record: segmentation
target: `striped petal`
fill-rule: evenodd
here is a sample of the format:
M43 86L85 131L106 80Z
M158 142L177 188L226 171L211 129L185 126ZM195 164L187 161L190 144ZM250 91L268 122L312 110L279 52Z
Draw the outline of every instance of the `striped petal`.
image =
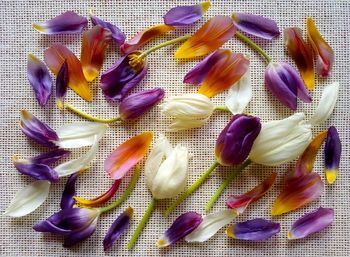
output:
M92 96L91 91L85 78L83 72L81 64L77 57L70 51L67 47L60 43L56 43L44 51L44 58L45 62L52 72L53 72L56 76L66 59L68 65L69 81L68 86L73 90L86 101L92 101Z
M341 143L337 129L333 126L331 126L328 130L326 143L325 148L325 160L326 176L328 183L333 184L337 176L338 172L341 154Z
M65 185L64 191L63 191L61 199L60 206L62 210L65 209L73 208L75 204L75 200L74 197L76 193L75 185L79 174L79 172L76 172L69 176L69 177Z
M325 41L319 32L312 18L308 16L307 21L307 33L309 41L315 53L318 55L317 62L316 70L318 74L322 77L328 77L329 75L335 58L333 50L329 44Z
M59 178L59 177L56 171L48 166L48 165L36 163L26 163L25 161L15 160L14 165L18 172L31 177L37 180L44 180L52 182L58 182Z
M116 26L97 17L93 15L90 17L93 25L98 25L102 27L110 30L112 34L112 38L118 45L122 45L124 43L125 39L125 34Z
M232 209L236 209L236 211L240 214L242 214L248 206L249 204L258 200L261 198L268 192L275 182L277 175L276 171L274 172L261 183L251 190L241 195L237 196L231 196L226 202L227 207Z
M227 16L216 16L210 20L203 25L197 32L183 44L180 47L175 54L175 58L179 59L182 58L191 58L203 56L208 54L216 50L231 38L235 35L236 29L231 18Z
M153 136L153 132L145 132L126 141L120 145L109 155L105 161L104 166L107 173L111 178L117 180L123 178L127 172L139 162L146 154L152 141Z

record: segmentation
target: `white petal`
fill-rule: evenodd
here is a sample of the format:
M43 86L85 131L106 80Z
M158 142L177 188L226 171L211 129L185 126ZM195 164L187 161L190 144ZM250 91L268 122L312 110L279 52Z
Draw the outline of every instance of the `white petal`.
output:
M200 120L184 120L175 118L176 119L173 119L171 124L168 128L167 131L171 132L175 132L183 130L187 130L193 128L197 128L202 126L207 122L209 118L204 119Z
M313 125L318 125L322 123L327 120L332 113L336 103L338 96L339 86L339 82L335 82L330 85L326 86L323 91L321 98L317 107L314 113L309 122Z
M229 90L227 98L225 103L227 107L233 114L237 114L242 113L251 100L252 96L251 77L250 70L249 68L242 78L233 85Z
M46 180L37 180L28 185L19 191L12 200L10 204L5 211L4 214L5 215L13 217L21 217L26 215L36 210L39 206L43 204L46 199L48 195L51 183Z
M95 136L97 136L97 140L101 139L108 127L108 125L100 123L90 122L76 122L74 123L65 125L56 130L57 136L58 134L59 139L56 143L59 147L64 148L78 148L86 146L91 146L94 142Z
M214 235L223 227L232 222L238 215L237 211L234 209L227 209L211 214L210 214L204 217L202 222L195 230L185 237L185 241L190 242L203 242L209 239Z

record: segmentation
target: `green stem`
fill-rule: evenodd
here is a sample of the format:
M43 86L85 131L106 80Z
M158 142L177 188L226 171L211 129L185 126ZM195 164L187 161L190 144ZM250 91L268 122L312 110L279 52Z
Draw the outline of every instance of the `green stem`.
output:
M241 164L238 168L234 169L234 171L229 174L229 175L222 183L217 189L208 202L205 208L206 212L207 212L210 210L221 195L226 187L231 183L233 179L239 175L246 167L252 163L252 161L248 159L248 160Z
M191 194L203 184L203 183L211 173L219 164L216 160L211 166L199 179L195 182L183 193L167 208L164 214L165 216L169 216L172 211L180 204Z
M264 50L257 45L251 40L239 32L237 31L235 34L236 37L250 46L257 51L266 59L267 63L269 63L271 62L271 58L266 54Z
M99 208L100 212L103 213L107 212L115 208L125 201L133 190L139 178L141 173L141 169L140 165L135 166L135 170L130 182L127 188L123 194L114 202L107 206Z
M136 242L140 234L145 226L151 215L155 207L157 201L156 199L152 197L152 199L147 208L140 222L137 227L128 243L128 249L131 250Z
M215 109L216 111L229 112L231 111L225 106L216 106Z

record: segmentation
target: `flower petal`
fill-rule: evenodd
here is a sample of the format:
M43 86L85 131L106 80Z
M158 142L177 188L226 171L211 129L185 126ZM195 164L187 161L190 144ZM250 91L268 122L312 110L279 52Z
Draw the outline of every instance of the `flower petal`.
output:
M237 239L246 240L259 241L266 240L270 238L280 232L280 224L267 220L261 218L257 218L243 222L237 223L233 225L229 225L226 230L226 234L230 237Z
M112 34L112 38L118 45L122 45L124 43L125 39L126 38L124 33L116 26L97 17L93 15L90 17L93 25L98 25L102 27L110 30Z
M27 69L27 73L28 79L35 92L36 98L39 104L39 105L44 106L47 102L52 93L52 80L48 70L45 64L39 59L32 54L28 55Z
M56 81L56 97L58 101L58 106L63 109L63 105L62 103L67 91L69 81L68 64L66 59L61 66L57 74Z
M325 148L325 160L326 176L328 183L333 184L337 176L338 172L341 154L341 143L337 129L333 126L331 126L328 130L326 143Z
M70 175L66 183L61 199L60 206L62 210L65 209L73 208L75 203L74 197L76 194L75 186L77 178L78 178L79 172L77 172Z
M115 243L117 239L118 239L128 226L133 215L133 208L129 207L123 212L117 218L112 224L110 228L109 228L103 241L104 251L105 251L111 248Z
M31 163L41 164L50 165L54 163L64 157L68 156L70 153L71 152L63 149L56 149L51 151L50 151L31 158L29 159Z
M227 16L216 16L210 20L203 25L197 32L183 44L180 47L175 54L175 58L179 59L182 58L191 58L203 56L208 54L214 51L224 44L227 41L232 38L236 31L236 27L235 27L231 18Z
M67 11L46 22L38 24L39 23L34 23L32 24L33 28L40 32L40 33L47 34L68 34L81 33L88 23L88 20L84 17L80 16L74 12L72 11Z
M86 101L92 101L92 96L91 91L85 78L83 73L81 64L77 57L70 51L67 47L60 43L56 43L44 51L44 58L45 62L52 72L53 72L56 76L66 59L68 65L69 81L68 86L73 90Z
M321 207L316 210L312 212L308 213L304 215L295 222L293 223L292 228L288 233L288 239L298 239L306 237L314 233L321 231L332 223L334 219L334 210L330 208L323 208Z
M317 73L323 77L328 77L334 61L335 56L333 50L329 45L323 38L319 32L312 18L308 16L307 21L307 33L309 41L313 49L318 56L317 61Z
M120 145L109 155L105 161L104 166L107 173L111 178L116 180L124 177L126 173L142 159L146 154L152 141L153 136L153 132L145 132L132 138L126 141Z
M272 215L280 215L291 211L301 207L310 202L318 198L322 193L324 188L324 184L322 181L320 176L316 173L310 173L301 177L288 181L285 187L275 201L272 208Z
M227 210L222 210L212 214L210 214L204 217L202 223L191 233L185 237L185 241L188 242L203 242L209 239L214 235L218 232L217 231L234 220L237 217L238 213L235 209L225 209Z
M203 220L201 215L195 212L188 212L181 214L165 232L159 240L158 239L157 245L159 248L168 246L175 243L189 234L199 226Z
M270 176L266 178L263 182L258 185L251 190L241 195L237 196L231 196L226 202L227 207L231 209L236 209L236 211L240 214L242 214L248 206L249 204L258 200L264 196L271 188L275 182L277 176L277 172L273 172Z
M140 47L148 42L154 38L161 35L173 30L177 27L167 25L165 24L159 24L157 25L156 25L139 32L130 39L126 41L120 46L120 50L125 54L128 54L139 49Z
M51 183L45 180L37 180L28 185L20 190L15 196L12 200L10 204L5 211L3 215L14 217L21 217L26 215L32 212L38 208L46 199L48 195Z
M232 15L232 19L236 27L240 30L247 33L264 39L271 40L278 37L280 34L279 29L275 21L272 20L262 16L252 14L244 13L233 13Z
M190 120L178 118L173 119L170 125L167 129L168 132L177 132L183 130L189 130L189 129L202 127L209 119L210 117L203 119Z
M303 39L302 34L302 30L296 27L292 27L284 29L284 42L287 49L294 60L297 66L301 76L306 86L309 90L313 90L315 85L314 63L313 62L312 50Z
M69 234L64 238L64 242L63 246L66 247L70 247L86 239L92 235L95 231L97 226L98 217L96 217L88 226L84 227L78 231L75 231Z
M31 177L37 180L46 180L52 182L58 182L59 178L57 172L48 166L44 164L32 163L26 163L22 161L16 161L18 160L14 161L14 166L16 167L17 171L23 174Z
M201 2L200 4L188 6L178 6L171 9L165 14L163 18L165 24L173 26L183 26L192 24L199 20L204 13L209 9L210 5L210 1L204 1L206 2Z

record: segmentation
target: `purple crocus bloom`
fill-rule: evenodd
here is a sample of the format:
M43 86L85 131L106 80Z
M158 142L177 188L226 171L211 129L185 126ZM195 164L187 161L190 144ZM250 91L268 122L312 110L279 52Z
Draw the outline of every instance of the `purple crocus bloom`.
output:
M326 176L327 180L330 184L334 183L338 173L339 166L341 155L341 143L337 129L333 126L332 126L328 129L326 143L324 152L325 154L325 160Z
M101 213L98 209L76 208L67 208L69 209L64 209L54 214L47 219L39 222L33 226L33 230L40 232L49 232L53 234L60 235L64 235L64 242L63 246L67 247L72 246L81 241L89 237L93 234L96 229L98 219Z
M100 25L101 27L109 29L111 31L113 40L118 44L118 46L122 45L125 41L126 37L124 33L116 26L97 17L92 15L91 18L90 16L93 25Z
M265 85L278 100L284 105L293 110L297 110L297 97L303 101L308 103L312 101L311 97L309 93L306 88L302 79L296 70L290 65L284 62L275 63L271 62L267 67L265 71Z
M61 199L60 206L62 210L65 209L73 208L74 205L76 201L75 201L74 197L76 194L75 186L78 175L78 172L74 173L75 174L70 175L66 183Z
M119 111L120 117L124 120L132 120L137 118L141 116L147 112L155 106L159 102L164 98L165 93L162 88L153 88L155 89L146 90L133 94L127 97L122 100L119 106Z
M68 64L66 59L58 72L56 79L56 97L58 101L59 106L61 106L64 98L66 94L68 86L69 81Z
M229 166L236 165L241 163L247 158L249 154L253 144L256 138L259 135L261 128L260 118L242 114L236 114L221 132L216 142L215 150L215 154L219 163L225 166Z

